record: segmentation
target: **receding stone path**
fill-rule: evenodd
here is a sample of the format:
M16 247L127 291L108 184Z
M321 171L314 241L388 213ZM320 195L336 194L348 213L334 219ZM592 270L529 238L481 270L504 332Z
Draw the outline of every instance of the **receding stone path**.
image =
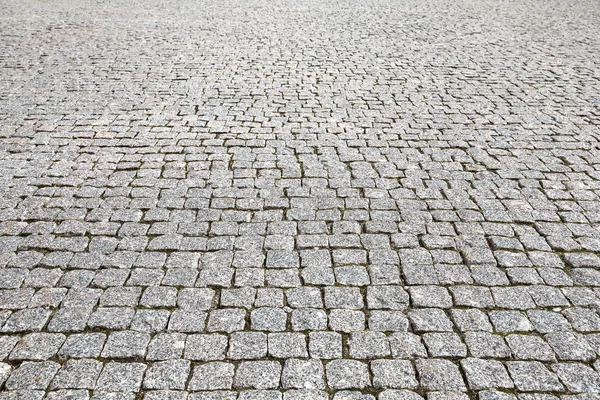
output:
M592 0L421 0L75 1L7 0L0 4L0 400L600 400L600 2Z

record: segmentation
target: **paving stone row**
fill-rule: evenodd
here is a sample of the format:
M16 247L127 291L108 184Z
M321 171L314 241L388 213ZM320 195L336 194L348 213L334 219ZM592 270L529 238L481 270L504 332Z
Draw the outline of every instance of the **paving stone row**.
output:
M560 1L334 0L119 1L6 1L0 9L0 400L600 400L600 40L600 7L589 0Z

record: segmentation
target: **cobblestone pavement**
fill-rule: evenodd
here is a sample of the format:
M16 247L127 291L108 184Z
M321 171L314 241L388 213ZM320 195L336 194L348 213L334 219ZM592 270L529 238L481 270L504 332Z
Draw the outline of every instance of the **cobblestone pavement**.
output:
M4 0L0 14L0 400L314 400L591 400L600 398L600 5L596 0L451 0L143 1Z

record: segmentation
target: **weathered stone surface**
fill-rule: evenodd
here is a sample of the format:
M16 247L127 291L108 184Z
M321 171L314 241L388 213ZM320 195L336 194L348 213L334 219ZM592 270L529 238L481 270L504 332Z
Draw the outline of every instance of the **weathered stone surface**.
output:
M234 0L219 2L118 0L89 2L3 1L0 12L0 400L264 400L556 400L595 399L600 391L600 81L598 77L598 7L595 1L530 0L513 2L385 0L298 1Z

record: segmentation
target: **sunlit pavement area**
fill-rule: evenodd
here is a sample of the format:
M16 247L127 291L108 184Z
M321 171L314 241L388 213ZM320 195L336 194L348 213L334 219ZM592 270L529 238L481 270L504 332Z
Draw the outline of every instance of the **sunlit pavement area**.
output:
M4 0L0 12L0 400L600 400L600 35L600 2L593 0L421 0L76 1Z

